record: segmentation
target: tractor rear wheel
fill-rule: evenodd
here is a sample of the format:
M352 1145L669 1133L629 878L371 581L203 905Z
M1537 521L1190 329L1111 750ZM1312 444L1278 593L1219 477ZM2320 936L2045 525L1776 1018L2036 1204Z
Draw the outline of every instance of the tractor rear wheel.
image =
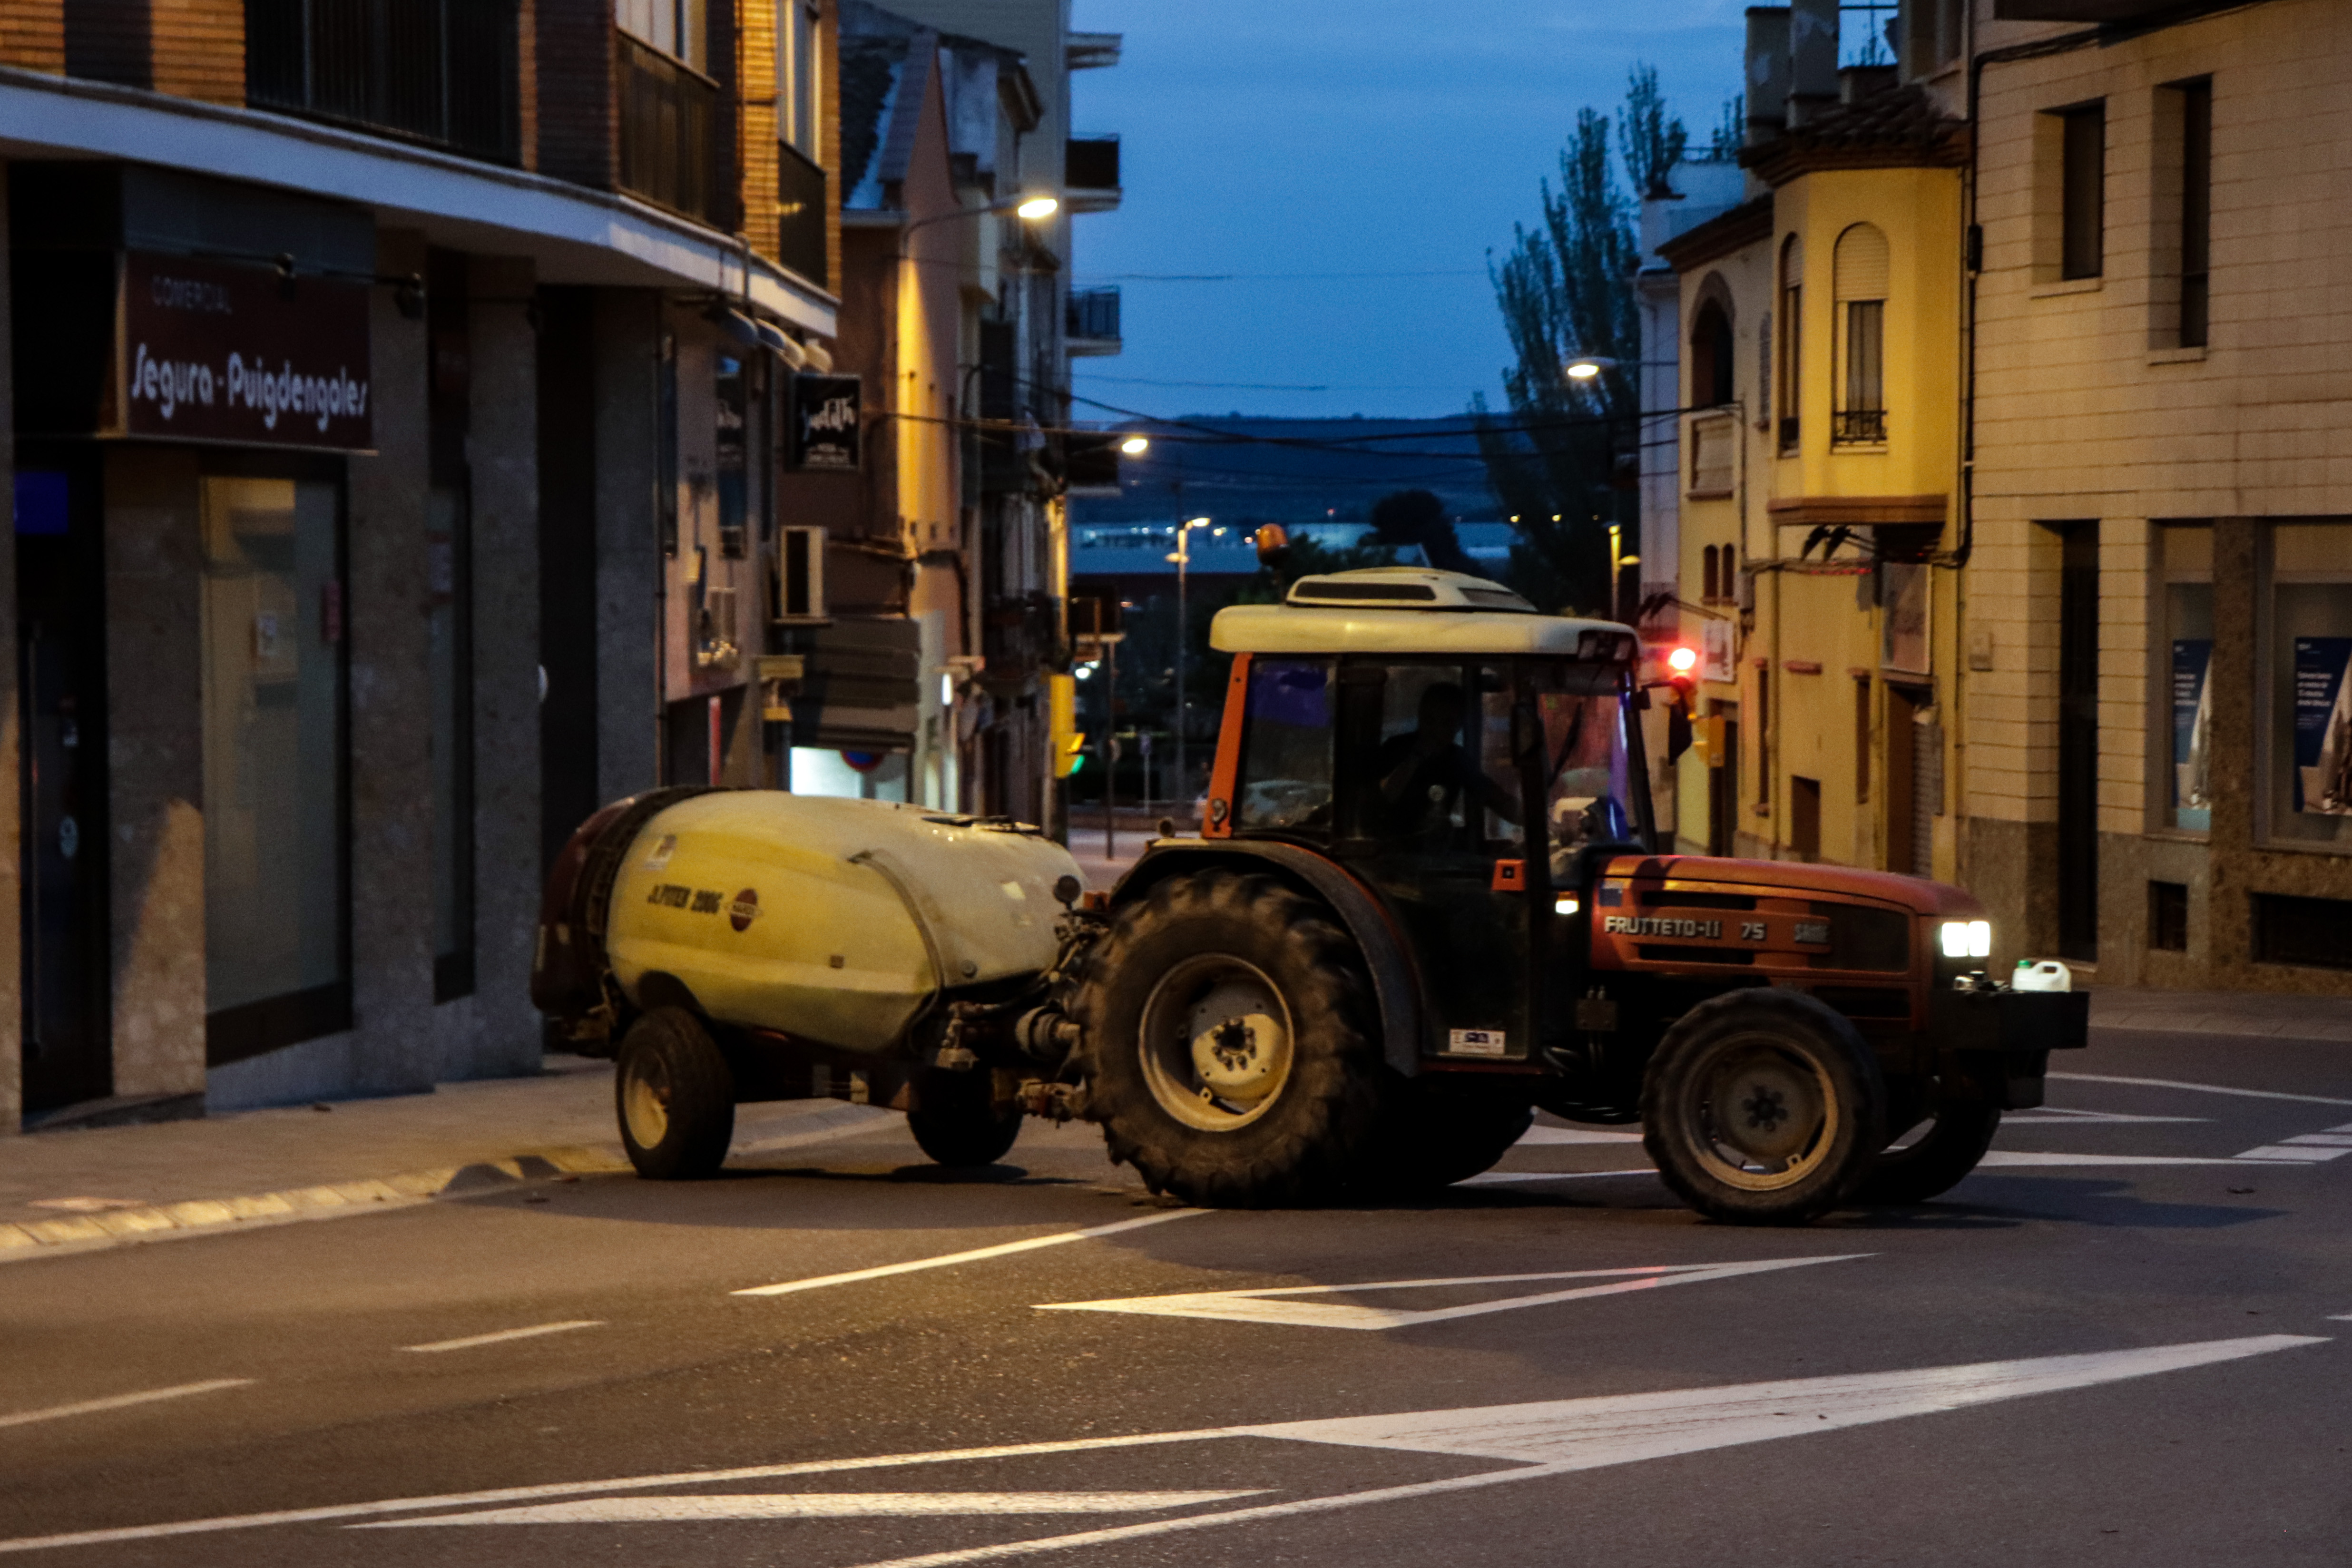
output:
M995 1074L983 1068L960 1071L933 1068L918 1081L914 1108L908 1112L908 1129L924 1153L940 1165L954 1168L983 1167L995 1163L1012 1148L1022 1129L1024 1113L1017 1099L1000 1104L995 1094Z
M1697 1211L1716 1219L1743 1224L1801 1224L1849 1202L1884 1143L1885 1086L1875 1058L1847 1019L1809 995L1779 988L1749 988L1710 999L1691 1009L1669 1030L1650 1064L1643 1092L1644 1146L1668 1186Z
M1977 1099L1955 1096L1927 1100L1924 1118L1894 1116L1911 1124L1894 1130L1898 1142L1907 1132L1909 1142L1880 1151L1856 1193L1856 1202L1872 1206L1898 1206L1925 1203L1946 1193L1976 1168L1987 1152L2000 1122L2001 1110Z
M631 1026L619 1052L615 1079L616 1107L624 1148L640 1177L652 1180L689 1180L711 1176L721 1167L732 1137L735 1101L732 1070L698 1018L684 1007L664 1006L646 1012Z
M1072 1011L1083 1028L1090 1118L1103 1123L1112 1160L1133 1164L1150 1189L1208 1206L1278 1206L1331 1196L1353 1181L1374 1142L1381 1100L1373 1008L1360 953L1326 909L1266 875L1217 870L1172 876L1117 912L1109 934L1091 956Z

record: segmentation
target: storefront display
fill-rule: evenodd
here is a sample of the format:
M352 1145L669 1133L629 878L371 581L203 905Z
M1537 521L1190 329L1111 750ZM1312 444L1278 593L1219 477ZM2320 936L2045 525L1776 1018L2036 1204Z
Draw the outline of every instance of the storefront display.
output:
M2271 662L2270 837L2284 841L2352 846L2352 524L2283 524L2273 529L2268 557Z

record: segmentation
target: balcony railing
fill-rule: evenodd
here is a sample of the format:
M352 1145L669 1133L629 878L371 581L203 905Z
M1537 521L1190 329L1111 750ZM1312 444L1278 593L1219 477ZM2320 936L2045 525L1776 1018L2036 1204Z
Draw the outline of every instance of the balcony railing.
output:
M362 128L507 164L520 163L518 0L245 0L247 100L253 106Z
M827 176L824 170L788 144L779 143L777 260L819 288L829 286L826 239Z
M1835 445L1884 444L1886 439L1886 415L1884 409L1848 409L1836 412L1833 416L1832 439Z
M1066 334L1074 342L1117 342L1120 337L1120 290L1116 287L1073 289L1067 299Z
M616 31L621 187L629 193L703 223L716 223L719 185L714 130L719 89L716 82L627 34Z

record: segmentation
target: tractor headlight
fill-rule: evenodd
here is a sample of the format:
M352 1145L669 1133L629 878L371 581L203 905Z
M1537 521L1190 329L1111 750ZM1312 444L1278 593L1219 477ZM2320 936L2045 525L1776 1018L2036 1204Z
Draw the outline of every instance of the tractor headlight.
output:
M1943 922L1940 932L1942 951L1945 956L1951 958L1985 958L1990 955L1992 949L1990 924L1984 921L1955 921Z

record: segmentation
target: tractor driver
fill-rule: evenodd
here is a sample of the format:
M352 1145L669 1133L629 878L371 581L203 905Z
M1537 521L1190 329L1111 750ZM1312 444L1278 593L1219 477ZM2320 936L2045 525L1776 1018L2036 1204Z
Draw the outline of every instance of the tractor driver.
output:
M1403 838L1427 835L1442 837L1453 824L1455 807L1465 789L1485 807L1515 825L1520 818L1520 805L1508 790L1474 764L1459 740L1468 710L1468 699L1461 684L1440 680L1423 689L1419 699L1416 729L1384 740L1375 755L1373 777L1378 807L1374 816L1385 837Z

